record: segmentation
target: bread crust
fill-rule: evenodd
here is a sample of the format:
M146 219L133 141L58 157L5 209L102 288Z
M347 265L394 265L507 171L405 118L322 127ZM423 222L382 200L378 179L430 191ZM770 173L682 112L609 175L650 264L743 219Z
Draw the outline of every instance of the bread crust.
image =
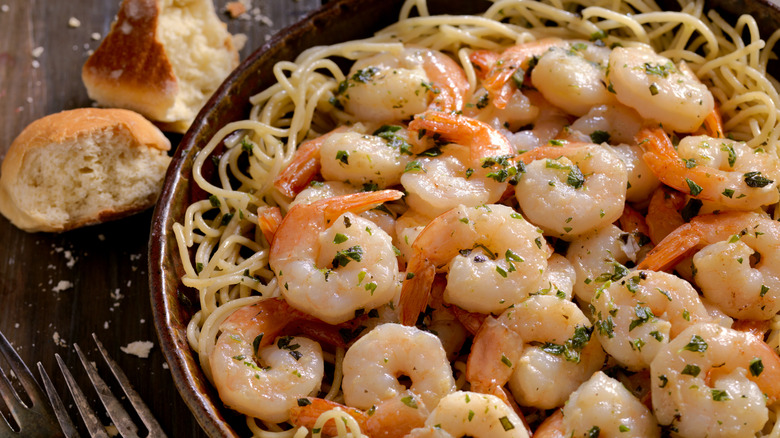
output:
M160 17L163 12L160 0L123 0L116 18L108 34L98 48L89 58L82 68L82 80L87 90L89 97L105 107L127 108L138 112L155 122L164 130L182 133L186 131L201 107L184 106L186 115L182 115L180 98L183 78L177 77L172 61L175 57L169 55L159 34ZM238 65L238 52L234 46L232 36L224 29L225 38L220 44L229 55L231 62L228 71ZM226 30L225 25L217 18L210 0L196 0L200 2L207 2L211 12L207 21L213 21ZM214 84L215 88L224 77Z
M82 69L82 79L91 98L106 106L128 108L145 115L153 120L166 121L167 110L174 104L178 88L177 79L163 45L156 36L160 8L157 0L124 0L110 31L98 48L88 59Z
M0 167L0 212L19 228L28 231L60 232L83 226L123 217L150 207L155 203L160 187L157 187L157 192L131 204L98 208L94 214L87 217L71 217L63 223L55 221L38 211L27 211L22 208L18 186L19 182L24 178L25 160L33 150L66 145L73 145L106 132L128 135L132 140L129 147L139 148L155 160L162 159L166 164L171 160L166 153L171 147L170 142L159 129L139 114L129 110L119 109L82 108L60 112L38 119L25 128L13 142L7 152ZM100 144L100 148L123 147L112 144ZM159 175L160 182L164 175ZM69 163L58 163L65 166Z

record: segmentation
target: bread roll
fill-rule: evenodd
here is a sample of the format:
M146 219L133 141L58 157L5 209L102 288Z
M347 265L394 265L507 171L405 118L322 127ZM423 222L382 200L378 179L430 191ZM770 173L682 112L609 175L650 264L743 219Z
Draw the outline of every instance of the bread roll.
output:
M34 122L24 129L11 145L0 168L0 212L18 227L26 231L60 232L129 215L152 206L158 197L170 158L167 153L171 144L158 128L138 114L128 110L83 108L49 115Z
M158 123L166 131L185 132L203 105L220 84L238 64L238 55L231 36L216 15L212 0L123 0L116 19L109 33L83 67L82 78L90 97L102 106L132 109Z

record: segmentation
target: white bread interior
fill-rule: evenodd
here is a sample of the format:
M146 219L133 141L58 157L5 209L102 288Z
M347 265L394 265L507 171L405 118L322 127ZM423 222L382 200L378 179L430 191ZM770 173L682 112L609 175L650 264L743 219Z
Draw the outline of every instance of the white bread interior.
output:
M238 64L238 54L231 35L216 14L212 0L123 0L117 18L103 42L83 66L82 78L90 97L102 106L132 109L158 123L163 129L178 132L185 132L201 108L220 84Z
M158 128L138 114L128 110L84 108L57 113L37 120L24 129L11 145L0 168L0 212L19 228L31 232L37 231L58 232L122 217L152 207L159 195L170 158L167 153L171 144Z

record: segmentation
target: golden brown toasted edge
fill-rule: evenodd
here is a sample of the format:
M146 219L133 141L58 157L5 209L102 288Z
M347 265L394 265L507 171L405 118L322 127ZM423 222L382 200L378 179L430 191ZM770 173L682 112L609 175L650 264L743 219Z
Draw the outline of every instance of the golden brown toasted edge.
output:
M9 148L0 167L0 213L10 220L16 227L29 232L61 232L84 226L121 218L144 210L154 205L158 194L151 195L137 203L116 208L104 208L93 217L74 218L64 223L54 223L42 214L22 210L14 192L14 187L19 179L25 177L19 173L23 168L25 156L33 149L74 142L81 138L92 136L107 130L124 131L133 139L131 147L141 147L165 152L171 149L171 143L158 128L139 114L129 110L120 109L79 108L46 116L31 123L18 135ZM169 161L167 154L161 154Z
M156 36L160 8L157 0L123 0L115 21L108 34L95 52L91 55L82 68L82 79L87 89L89 97L104 106L129 108L142 114L153 120L170 121L165 119L168 109L174 105L178 89L177 79L164 47Z

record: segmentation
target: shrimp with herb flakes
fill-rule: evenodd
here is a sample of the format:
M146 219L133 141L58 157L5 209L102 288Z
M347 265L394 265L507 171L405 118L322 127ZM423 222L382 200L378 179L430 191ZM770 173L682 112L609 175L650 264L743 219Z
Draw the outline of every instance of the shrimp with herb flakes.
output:
M496 396L465 391L458 391L444 397L434 409L425 421L426 429L419 431L413 431L411 437L441 437L441 434L434 433L431 429L441 429L452 437L497 438L501 437L512 438L528 438L529 434L524 425L523 419L509 406Z
M357 216L352 212L361 212L382 203L399 199L403 195L395 190L375 191L329 198L308 204L299 204L289 210L277 230L270 250L269 263L279 282L282 295L291 306L331 324L338 324L354 318L356 311L367 311L378 307L392 300L400 290L400 280L397 260L390 236L373 223Z
M653 410L660 424L672 426L680 435L693 438L704 437L738 437L753 436L763 428L769 417L768 406L776 402L780 396L780 358L774 350L754 335L707 323L689 326L671 342L661 349L651 363L652 393Z

